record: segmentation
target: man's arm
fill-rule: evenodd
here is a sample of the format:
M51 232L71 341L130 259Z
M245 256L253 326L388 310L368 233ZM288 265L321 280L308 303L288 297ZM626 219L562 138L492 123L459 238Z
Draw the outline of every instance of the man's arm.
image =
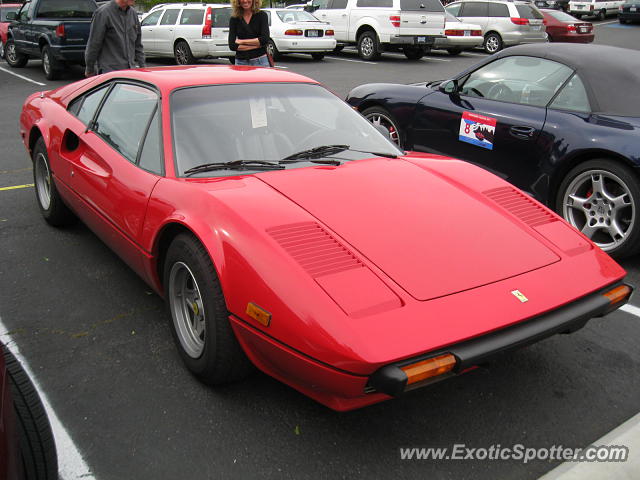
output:
M94 13L91 24L89 36L85 53L85 76L91 76L96 74L96 63L103 43L106 31L106 16L102 15L100 9Z
M143 48L141 32L141 25L134 11L135 19L136 23L137 35L135 43L135 61L139 68L144 68L146 65L146 61L144 52Z

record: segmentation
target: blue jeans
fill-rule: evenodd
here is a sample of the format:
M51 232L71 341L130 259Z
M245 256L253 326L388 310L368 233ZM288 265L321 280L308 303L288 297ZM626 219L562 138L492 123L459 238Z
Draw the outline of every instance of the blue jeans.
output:
M250 59L239 59L236 57L235 65L242 65L255 66L270 67L269 62L267 57L268 56L264 55L259 57Z

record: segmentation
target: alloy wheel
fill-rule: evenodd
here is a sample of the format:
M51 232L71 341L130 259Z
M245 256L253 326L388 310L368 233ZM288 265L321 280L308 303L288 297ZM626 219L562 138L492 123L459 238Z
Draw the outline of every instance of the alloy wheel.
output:
M206 320L202 295L193 274L187 265L182 262L176 262L171 268L169 280L169 301L175 329L184 351L192 358L197 358L201 356L205 346L206 326Z

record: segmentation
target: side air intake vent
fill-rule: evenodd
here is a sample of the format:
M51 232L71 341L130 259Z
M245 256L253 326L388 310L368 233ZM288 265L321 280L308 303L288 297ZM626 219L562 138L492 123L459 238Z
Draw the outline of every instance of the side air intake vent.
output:
M530 226L535 227L548 223L557 221L557 218L552 215L527 196L510 187L501 187L483 192L486 196Z
M314 278L365 266L360 261L319 225L314 222L304 222L269 228L265 230Z

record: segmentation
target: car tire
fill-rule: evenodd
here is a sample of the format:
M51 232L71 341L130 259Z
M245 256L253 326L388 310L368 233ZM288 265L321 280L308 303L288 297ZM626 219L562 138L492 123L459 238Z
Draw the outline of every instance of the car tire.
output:
M606 10L602 9L596 14L596 18L599 20L605 20L606 16Z
M321 61L324 59L325 55L325 53L319 52L317 53L312 53L311 55L314 61Z
M175 237L168 250L164 264L164 280L165 296L169 310L172 334L181 356L188 369L203 382L214 385L237 381L245 377L252 371L253 367L236 339L228 318L229 314L218 277L212 262L204 246L192 234L184 233Z
M5 45L5 58L8 64L13 68L20 68L25 66L28 61L28 56L17 52L13 39L8 39Z
M364 117L374 125L379 125L387 129L391 141L396 144L399 148L403 148L403 142L397 121L393 117L386 109L377 106L368 108L361 112Z
M43 404L32 382L19 362L7 348L2 347L7 374L11 390L16 417L16 423L25 478L40 480L58 480L58 468L56 448L53 433Z
M424 57L425 53L425 52L422 48L418 47L403 47L403 52L407 59L415 61L419 60Z
M625 258L640 251L640 182L636 174L627 166L609 159L594 159L579 164L569 172L561 183L556 198L556 211L572 225L582 232L605 251L616 258Z
M275 42L273 40L269 40L269 41L266 48L267 48L267 52L271 54L273 59L278 61L281 57L281 55L279 51L276 46Z
M187 42L183 40L179 40L174 46L174 55L176 64L181 65L190 65L195 64L196 60Z
M503 43L501 38L499 34L493 32L486 35L483 47L486 53L492 54L497 52L503 49Z
M0 41L0 59L4 59L5 57L4 46L4 42Z
M42 137L40 137L35 144L32 154L34 183L37 202L42 215L49 224L56 227L68 225L75 222L76 217L65 204L56 188L51 171L46 146Z
M447 49L448 54L454 56L459 55L462 51L462 49L458 47L454 47L456 48L451 48Z
M377 34L371 30L367 30L358 37L357 47L360 58L367 61L371 61L380 58L381 53Z
M50 47L46 44L41 50L42 66L45 77L49 80L55 80L59 78L62 70L59 62L52 56Z

